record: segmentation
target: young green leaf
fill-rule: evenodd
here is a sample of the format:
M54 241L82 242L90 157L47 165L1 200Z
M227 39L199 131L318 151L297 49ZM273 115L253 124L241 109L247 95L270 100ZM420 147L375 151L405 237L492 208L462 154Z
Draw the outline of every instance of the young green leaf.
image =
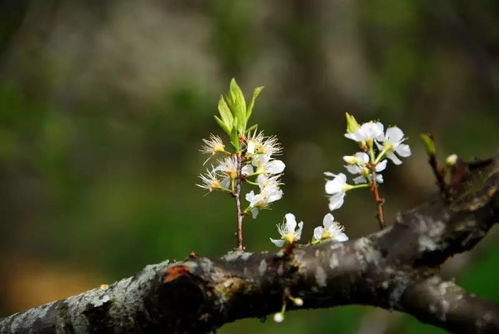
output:
M247 109L246 117L246 121L247 123L252 113L253 109L256 99L264 88L264 86L261 86L254 89L252 97L249 105Z
M245 131L247 132L245 133L248 133L252 131L256 131L258 127L258 124L255 124L253 125Z
M227 126L220 118L215 115L214 116L215 120L220 127L230 136L231 130Z
M424 144L427 154L431 156L434 156L436 152L436 150L433 138L432 138L431 134L421 134L420 136Z
M229 96L229 106L233 114L235 119L235 125L240 133L244 133L246 124L246 104L244 96L242 92L235 79L232 79L230 85Z
M219 100L218 106L218 110L220 114L222 120L225 124L229 131L231 130L234 124L234 119L229 107L226 102L223 96L221 96Z

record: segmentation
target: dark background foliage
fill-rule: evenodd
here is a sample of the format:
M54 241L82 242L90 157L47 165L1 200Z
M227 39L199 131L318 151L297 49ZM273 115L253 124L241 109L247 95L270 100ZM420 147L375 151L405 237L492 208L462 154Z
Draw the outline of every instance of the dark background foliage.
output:
M230 78L235 76L248 95L256 85L266 85L255 110L254 119L267 134L277 134L285 149L285 197L257 219L246 223L246 241L249 251L274 250L267 237L276 235L275 225L290 210L305 222L304 237L308 237L327 211L322 172L342 169L341 156L355 152L355 144L343 138L345 111L362 120L378 119L405 129L414 155L398 168L389 168L382 190L387 199L387 218L392 221L398 211L416 206L437 190L417 135L423 131L434 132L441 159L453 152L467 159L492 155L498 147L499 53L499 5L498 1L430 0L332 1L157 0L63 1L2 0L0 8L0 316L73 294L130 275L148 263L184 257L192 250L203 256L219 256L234 246L234 210L232 201L217 194L206 196L195 184L204 159L198 152L202 138L220 132L213 119L219 94L226 91ZM359 306L289 313L283 324L245 320L224 327L220 333L285 332L406 333L434 330L404 315ZM499 255L497 233L488 237L474 252L453 258L443 270L477 294L499 301L499 291L494 283ZM377 230L373 204L368 192L348 194L346 205L334 214L352 239Z

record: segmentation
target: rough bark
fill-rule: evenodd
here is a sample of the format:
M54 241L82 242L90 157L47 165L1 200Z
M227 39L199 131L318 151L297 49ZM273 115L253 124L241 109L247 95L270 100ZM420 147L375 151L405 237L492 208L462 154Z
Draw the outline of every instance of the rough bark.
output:
M328 307L351 304L364 304L409 313L422 321L454 332L499 333L499 305L468 293L451 281L445 281L438 276L439 265L452 255L471 249L499 219L499 155L492 159L470 163L459 163L454 169L448 191L451 196L445 199L439 197L417 208L400 214L392 225L374 234L344 243L326 242L316 246L289 247L276 253L259 253L231 252L219 259L191 257L184 261L172 263L167 261L145 267L140 273L106 287L93 290L0 319L0 333L206 333L234 320L250 317L264 317L280 310L286 295L303 298L305 304L300 307L288 303L288 309Z

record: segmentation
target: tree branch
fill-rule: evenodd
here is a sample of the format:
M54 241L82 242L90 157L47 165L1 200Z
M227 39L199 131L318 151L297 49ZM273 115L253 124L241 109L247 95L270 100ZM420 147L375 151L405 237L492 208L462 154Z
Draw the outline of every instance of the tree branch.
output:
M250 317L263 317L280 310L285 292L304 300L303 308L316 308L350 304L365 304L408 313L425 322L456 332L499 332L499 305L473 296L451 282L445 282L438 275L438 266L452 255L471 249L499 219L499 156L485 161L463 164L457 171L462 177L453 177L448 201L437 198L420 207L399 215L394 224L374 234L344 243L326 242L317 246L306 246L283 250L277 253L257 253L231 252L219 259L192 257L184 261L173 263L166 262L146 267L138 274L101 289L96 289L4 318L0 320L0 333L90 333L95 332L118 333L206 333L234 320ZM300 308L289 303L288 309Z

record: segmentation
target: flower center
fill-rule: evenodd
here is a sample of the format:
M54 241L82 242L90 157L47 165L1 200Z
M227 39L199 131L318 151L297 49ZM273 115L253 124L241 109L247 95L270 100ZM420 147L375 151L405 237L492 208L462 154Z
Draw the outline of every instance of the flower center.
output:
M285 240L287 243L292 244L295 240L295 233L293 232L289 232L287 233L282 236L282 240Z

